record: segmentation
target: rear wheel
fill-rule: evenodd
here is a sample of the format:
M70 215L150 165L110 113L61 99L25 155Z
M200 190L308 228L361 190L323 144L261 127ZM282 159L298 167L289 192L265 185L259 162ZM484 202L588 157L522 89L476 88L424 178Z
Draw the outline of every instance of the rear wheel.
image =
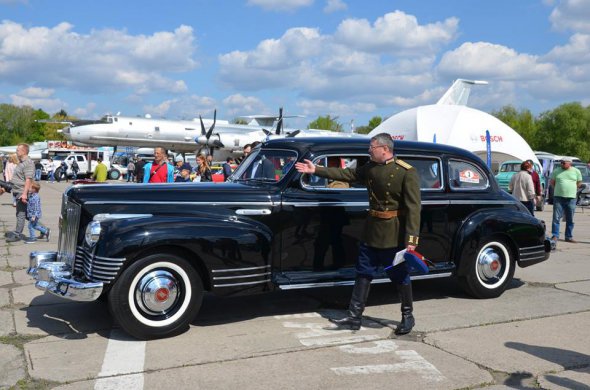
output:
M204 291L202 282L196 270L184 259L175 255L162 253L152 255L139 259L123 272L109 293L109 308L115 319L126 332L139 339L151 339L165 337L177 334L186 329L197 314L201 305Z
M117 180L119 179L121 175L119 171L115 169L113 169L108 172L108 178L111 180Z
M477 298L494 298L500 296L506 289L513 277L514 273L515 263L510 249L505 242L501 240L493 239L486 242L480 246L474 259L468 259L469 262L467 274L460 278L460 282L465 291L469 294Z

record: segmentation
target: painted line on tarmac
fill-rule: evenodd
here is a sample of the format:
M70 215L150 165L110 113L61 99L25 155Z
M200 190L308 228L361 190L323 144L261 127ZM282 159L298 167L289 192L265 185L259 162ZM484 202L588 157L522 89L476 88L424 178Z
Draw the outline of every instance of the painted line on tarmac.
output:
M143 368L144 370L146 342L132 339L120 329L113 329L110 335L102 366L100 373L94 387L95 390L109 390L113 389L139 390L143 389L144 383Z

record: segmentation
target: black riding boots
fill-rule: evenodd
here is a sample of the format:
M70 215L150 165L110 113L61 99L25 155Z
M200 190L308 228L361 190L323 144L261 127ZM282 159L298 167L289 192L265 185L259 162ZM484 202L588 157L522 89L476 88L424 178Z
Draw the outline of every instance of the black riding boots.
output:
M348 316L342 319L330 319L331 322L341 327L348 327L353 330L359 330L361 326L362 313L363 313L370 289L371 280L365 277L357 275L348 311Z
M401 304L401 308L402 318L400 323L396 329L395 332L396 335L403 335L409 333L412 329L415 324L415 321L412 313L413 311L413 306L412 287L411 282L407 284L398 284L397 287L399 293Z

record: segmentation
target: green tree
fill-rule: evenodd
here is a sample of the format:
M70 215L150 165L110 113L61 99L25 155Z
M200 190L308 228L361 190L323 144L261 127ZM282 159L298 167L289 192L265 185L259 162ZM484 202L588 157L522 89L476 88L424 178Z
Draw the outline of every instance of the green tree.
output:
M232 121L233 124L243 125L247 125L248 123L246 119L240 118L234 118Z
M40 131L41 125L35 121L36 117L36 112L32 107L26 106L19 107L9 104L0 104L0 145L12 145L24 142L30 143L36 141L40 136Z
M535 119L530 110L526 109L517 110L514 106L509 105L491 114L512 128L525 139L532 149L538 149L536 134L537 128Z
M557 154L566 155L571 155L579 157L586 162L590 157L590 107L584 108L579 102L565 103L553 110L544 112L539 116L537 123L536 141L539 149Z
M356 133L363 134L368 134L383 122L383 119L379 116L373 116L369 121L368 125L366 126L360 126L356 129Z
M330 114L326 116L320 116L315 120L308 124L308 129L314 129L327 130L337 132L342 132L342 125L336 121L337 117L331 119Z

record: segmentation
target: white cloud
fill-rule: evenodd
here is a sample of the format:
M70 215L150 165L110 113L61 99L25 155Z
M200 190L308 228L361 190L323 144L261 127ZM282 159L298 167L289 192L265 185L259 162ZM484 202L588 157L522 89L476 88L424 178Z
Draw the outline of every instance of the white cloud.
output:
M309 6L313 4L314 0L248 0L247 4L251 6L257 6L263 8L264 10L271 11L285 12L292 11L296 10L296 9Z
M67 108L67 103L58 98L54 97L53 98L54 90L50 89L32 88L27 88L10 95L11 103L16 106L30 106L36 109L41 109L46 112L51 114Z
M193 69L198 65L192 57L195 49L193 31L191 27L182 25L172 32L157 32L151 35L131 35L121 30L94 30L87 34L76 34L72 25L64 22L52 28L44 27L36 27L26 28L20 24L5 20L0 25L0 77L6 81L16 84L26 84L30 82L30 75L35 74L35 85L43 87L64 87L85 93L91 93L129 89L138 94L162 91L173 93L181 93L188 90L183 80L173 80L164 75L170 72L181 72Z
M80 107L76 108L73 112L73 115L79 118L89 118L93 116L94 116L94 111L96 108L96 104L92 102L88 102L85 107Z
M193 95L186 95L173 99L169 99L154 105L145 105L143 109L145 114L149 114L153 117L166 117L172 119L184 119L188 120L198 118L199 114L205 117L213 116L213 111L216 107L216 100L210 97Z
M244 96L240 94L235 94L227 97L222 101L224 107L228 117L228 121L234 118L230 118L237 115L260 114L267 111L267 109L264 104L259 98L252 96Z
M341 0L327 0L326 5L323 10L326 13L333 13L346 10L348 7L346 3L345 3Z
M554 76L558 73L556 68L553 64L541 62L537 56L519 53L510 48L500 45L483 42L466 42L456 49L444 54L437 69L442 75L456 76L460 75L464 78L510 80L515 81L541 79Z
M586 34L576 33L570 37L568 44L561 46L556 46L544 57L546 60L560 63L579 64L587 65L590 61L590 35Z
M416 17L400 11L395 11L378 18L372 25L365 19L347 19L340 24L335 34L335 39L346 46L361 51L385 53L393 53L398 56L404 54L414 56L426 54L427 55L437 51L443 45L450 43L456 37L459 20L455 18L449 18L444 21L420 26Z
M571 30L581 32L590 32L590 3L586 0L561 0L554 10L551 12L550 19L554 28L558 30Z

